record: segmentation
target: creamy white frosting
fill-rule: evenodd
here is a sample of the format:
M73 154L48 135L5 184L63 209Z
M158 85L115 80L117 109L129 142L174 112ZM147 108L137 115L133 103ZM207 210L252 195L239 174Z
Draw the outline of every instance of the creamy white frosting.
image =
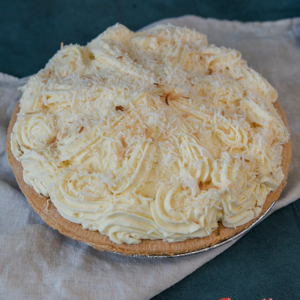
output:
M14 156L23 165L25 182L34 188L36 192L49 197L62 216L70 221L81 224L84 229L97 230L117 243L137 244L143 239L160 239L171 242L206 236L218 227L219 220L225 227L235 227L243 224L258 216L269 192L276 189L283 179L281 164L282 145L288 141L289 134L272 103L277 100L277 92L262 76L247 66L238 51L209 45L204 35L190 29L168 26L158 26L143 32L135 33L118 24L109 28L86 46L72 45L66 46L56 53L43 70L31 78L23 88L23 95L20 101L21 109L11 135L11 145Z

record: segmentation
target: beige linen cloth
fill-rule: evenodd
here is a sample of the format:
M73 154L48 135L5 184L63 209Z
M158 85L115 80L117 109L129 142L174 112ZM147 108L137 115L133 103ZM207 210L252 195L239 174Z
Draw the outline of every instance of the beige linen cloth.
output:
M140 299L148 299L174 284L234 244L233 242L208 252L180 258L157 259L135 258L98 251L83 243L72 240L60 234L45 224L29 205L18 187L11 169L8 165L5 148L6 133L12 110L22 94L16 89L25 83L26 79L20 79L0 73L0 299L7 299ZM299 137L300 133L300 18L261 23L245 23L213 20L192 16L186 16L180 18L164 20L157 23L166 23L193 28L207 35L210 43L239 50L250 66L265 76L279 92L279 101L287 115L292 138L293 156L287 185L272 212L300 198L300 141Z

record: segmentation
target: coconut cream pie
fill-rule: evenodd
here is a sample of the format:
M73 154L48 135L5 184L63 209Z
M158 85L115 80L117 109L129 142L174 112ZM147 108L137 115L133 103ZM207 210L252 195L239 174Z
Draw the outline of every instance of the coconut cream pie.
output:
M85 47L77 45L63 46L40 72L30 78L22 89L23 95L15 110L9 129L8 157L21 187L29 202L48 224L68 236L88 243L98 249L131 254L172 254L193 251L227 238L249 226L278 198L287 176L291 153L291 147L285 116L277 101L277 93L267 80L248 66L238 51L208 44L206 36L194 30L170 26L158 26L143 32L135 33L118 24L109 28Z

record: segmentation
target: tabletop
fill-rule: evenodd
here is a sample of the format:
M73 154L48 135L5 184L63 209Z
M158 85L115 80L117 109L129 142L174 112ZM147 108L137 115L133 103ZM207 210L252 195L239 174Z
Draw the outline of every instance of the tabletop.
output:
M108 27L118 22L132 30L136 30L160 19L191 14L207 18L247 21L267 21L300 16L300 1L295 0L263 1L258 0L246 1L233 0L229 1L221 0L150 0L146 1L128 0L84 0L54 0L50 1L28 0L0 0L0 71L19 77L27 76L35 73L42 68L59 48L61 43L67 44L72 43L85 44ZM152 299L198 299L217 300L222 298L259 300L264 299L300 299L300 261L299 257L300 241L300 200L276 212L252 230L232 247L179 282Z

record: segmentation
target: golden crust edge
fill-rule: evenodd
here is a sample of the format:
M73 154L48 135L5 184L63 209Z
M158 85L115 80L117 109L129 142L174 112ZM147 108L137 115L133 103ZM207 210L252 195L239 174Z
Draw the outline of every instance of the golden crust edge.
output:
M17 161L12 153L10 144L11 138L11 133L14 125L17 119L17 115L20 109L18 101L12 114L7 133L6 147L8 163L12 168L18 183L28 202L32 207L50 227L57 230L62 234L75 240L86 243L98 250L103 251L115 252L127 255L173 255L193 252L211 246L228 239L234 236L250 226L266 212L273 202L277 201L280 195L282 190L286 184L292 153L292 148L291 139L283 145L282 158L282 169L284 174L284 178L279 187L273 192L269 193L263 207L262 211L258 217L243 225L233 228L226 228L219 223L219 227L209 236L202 238L195 238L180 242L171 243L160 240L142 240L140 244L134 245L123 244L119 245L113 242L106 236L97 231L83 230L81 225L70 222L61 216L51 201L47 204L48 198L36 193L34 189L25 183L23 179L23 168L20 162ZM288 130L289 130L286 115L277 101L273 105L277 110Z

